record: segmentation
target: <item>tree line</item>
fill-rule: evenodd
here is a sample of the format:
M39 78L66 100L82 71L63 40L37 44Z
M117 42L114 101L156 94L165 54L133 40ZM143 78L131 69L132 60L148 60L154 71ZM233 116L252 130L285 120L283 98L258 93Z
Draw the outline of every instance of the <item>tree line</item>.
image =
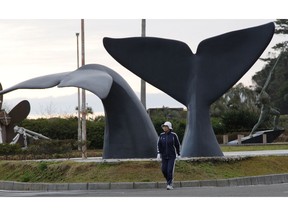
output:
M288 114L288 49L287 45L288 41L284 40L283 42L277 43L272 49L275 51L270 53L267 58L260 59L266 63L263 69L255 73L255 75L251 78L255 85L255 88L259 86L263 87L269 73L272 69L275 66L272 76L271 81L266 92L270 95L271 99L272 106L278 108L281 114ZM275 22L276 26L275 33L276 34L284 36L288 34L288 19L277 19ZM279 56L280 56L279 60L276 65L275 64Z

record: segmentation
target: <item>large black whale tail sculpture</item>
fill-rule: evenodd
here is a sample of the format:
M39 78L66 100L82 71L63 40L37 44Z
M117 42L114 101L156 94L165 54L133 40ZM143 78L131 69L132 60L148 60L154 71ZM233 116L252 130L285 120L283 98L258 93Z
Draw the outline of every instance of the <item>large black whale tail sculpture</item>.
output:
M1 95L18 89L41 89L50 88L55 86L62 87L76 87L83 88L97 95L102 101L105 112L105 129L103 151L103 159L120 158L152 158L156 157L157 151L156 146L158 137L155 129L146 111L138 98L134 92L124 79L117 73L111 69L105 66L97 64L89 64L71 72L60 73L38 77L17 84L0 92Z
M152 37L138 37L117 39L107 38L103 39L104 46L110 55L117 61L129 70L143 79L166 93L188 107L187 123L182 145L181 155L184 157L202 156L206 157L211 156L223 156L212 127L209 114L210 105L220 97L236 83L251 67L261 55L272 39L275 29L274 23L269 23L264 25L231 32L203 40L199 45L195 55L190 49L187 44L179 41Z

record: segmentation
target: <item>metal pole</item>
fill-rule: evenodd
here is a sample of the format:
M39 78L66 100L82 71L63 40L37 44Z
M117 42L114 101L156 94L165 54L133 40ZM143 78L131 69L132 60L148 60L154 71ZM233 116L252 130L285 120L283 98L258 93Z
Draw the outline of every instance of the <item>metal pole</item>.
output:
M82 89L82 139L83 143L82 148L82 159L87 159L87 155L86 134L86 98L85 89ZM82 66L86 65L85 64L85 42L84 25L84 19L81 19L81 34L82 52Z
M82 139L81 123L80 114L80 88L78 88L78 111L77 109L78 113L78 141L81 141ZM79 67L79 33L76 33L77 41L77 70ZM82 147L78 146L78 150L81 150L81 148Z
M141 101L146 111L146 85L145 81L141 79L141 91L140 93L141 97ZM141 37L145 37L146 35L146 19L142 19L141 32Z

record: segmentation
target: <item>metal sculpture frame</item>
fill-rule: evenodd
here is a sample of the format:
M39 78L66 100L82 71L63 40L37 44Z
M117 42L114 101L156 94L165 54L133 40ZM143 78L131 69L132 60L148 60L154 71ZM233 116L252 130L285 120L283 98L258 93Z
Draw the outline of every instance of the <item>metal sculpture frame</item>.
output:
M3 95L0 95L0 144L3 143L10 143L13 139L15 135L14 128L15 127L17 123L19 123L25 119L26 119L30 112L30 103L26 100L24 100L18 103L11 111L7 113L4 108L3 110L2 108L3 100L4 99ZM24 144L24 140L22 138L18 140L18 144L19 143L23 145ZM0 82L0 92L2 89L2 85Z

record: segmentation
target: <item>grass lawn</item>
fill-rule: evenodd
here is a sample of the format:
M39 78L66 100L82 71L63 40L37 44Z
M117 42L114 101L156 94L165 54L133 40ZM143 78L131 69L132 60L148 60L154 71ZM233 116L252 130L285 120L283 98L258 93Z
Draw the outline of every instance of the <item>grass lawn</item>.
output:
M241 145L220 145L222 151L225 152L242 151L252 151L269 150L283 150L287 149L288 151L288 144L286 143L272 143L274 144L256 145L249 145L245 144Z
M89 162L84 163L71 161L53 162L40 161L40 162L24 160L17 160L17 156L7 157L7 160L0 160L0 180L10 181L29 182L73 183L74 182L147 182L164 181L160 168L160 162L154 161L142 161L144 162L134 161L109 163L105 162L101 163ZM175 168L175 181L201 180L214 179L221 179L237 177L251 176L273 174L284 173L288 173L288 156L263 156L261 157L252 157L235 160L222 161L218 160L198 161L177 161ZM221 145L222 152L237 151L274 150L281 149L288 149L288 144L280 144L258 145L233 146ZM100 150L89 150L88 157L100 157L102 153ZM69 157L81 157L81 152L76 151L69 155Z
M58 182L62 183L75 182L147 182L164 181L160 168L160 162L154 161L132 162L134 161L112 163L80 162L67 161L57 162L15 161L0 161L0 180L26 182L49 182L54 183ZM248 176L264 175L269 174L284 173L288 173L288 157L282 156L270 156L268 157L253 157L240 160L226 161L177 161L175 168L175 181L201 180L208 179L218 179Z

